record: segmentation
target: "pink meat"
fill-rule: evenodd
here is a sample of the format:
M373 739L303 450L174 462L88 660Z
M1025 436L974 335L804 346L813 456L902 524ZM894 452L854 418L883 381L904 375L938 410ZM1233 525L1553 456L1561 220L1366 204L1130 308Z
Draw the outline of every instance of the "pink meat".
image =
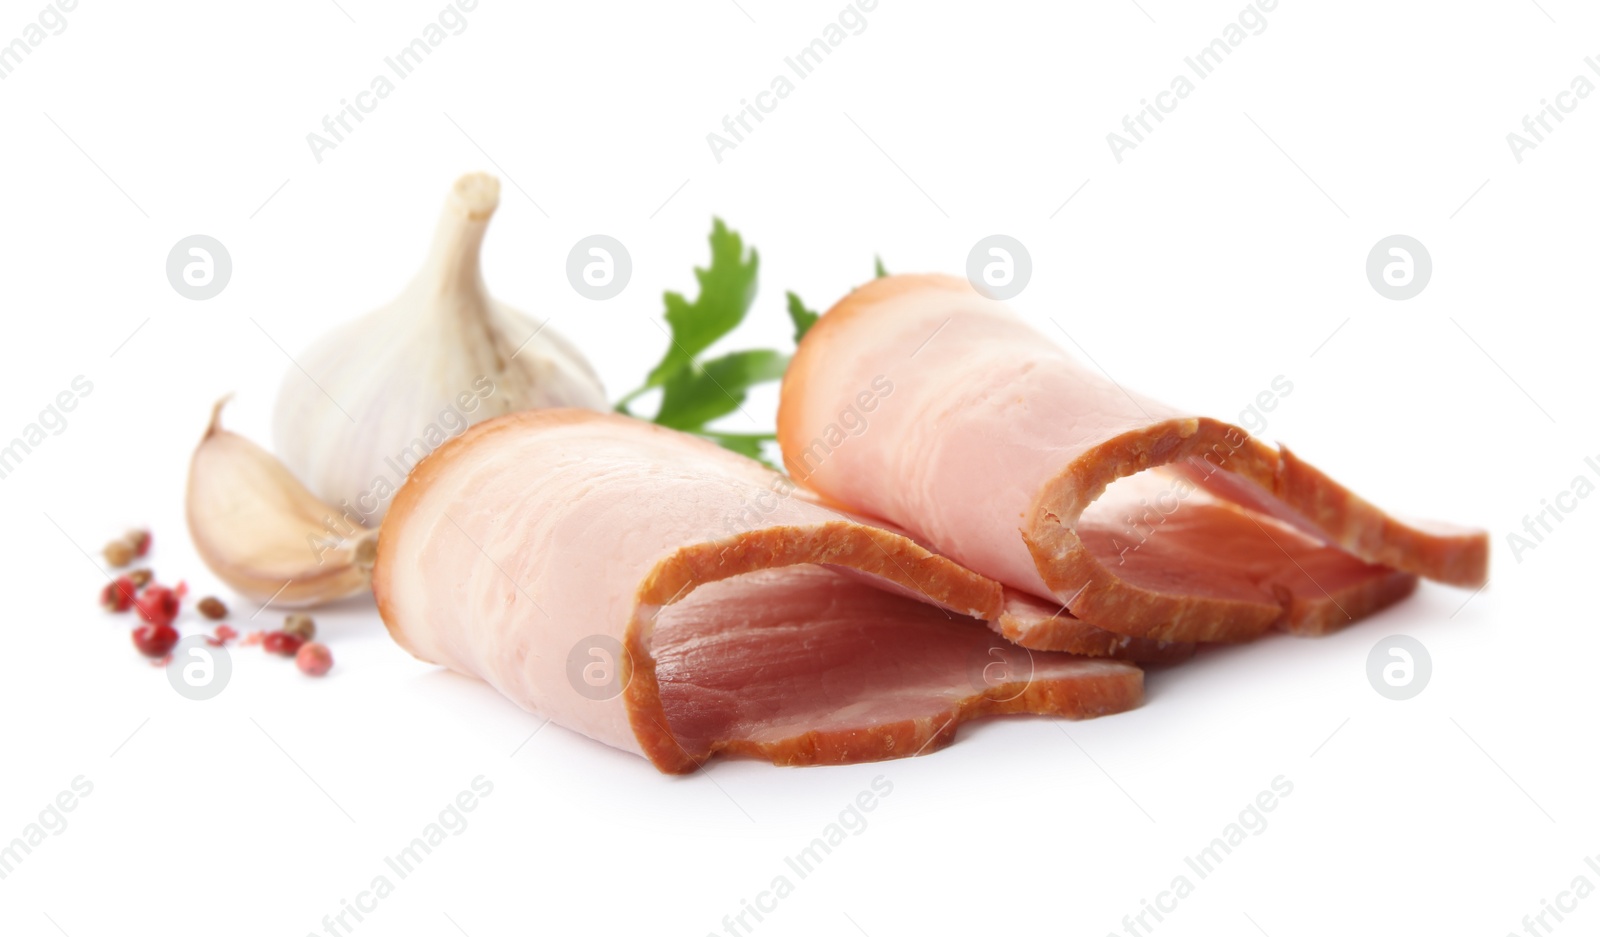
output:
M1178 642L1246 640L1273 626L1304 633L1325 631L1404 597L1418 575L1457 585L1478 586L1487 576L1487 537L1482 531L1400 521L1355 495L1306 463L1226 423L1185 413L1120 387L1098 371L1080 364L998 303L982 298L964 281L935 276L898 276L875 280L839 302L808 333L784 380L777 435L793 477L833 503L904 528L939 552L1027 594L1050 597L1084 622L1123 635ZM1151 519L1139 490L1114 482L1164 465L1163 485L1181 484L1186 495L1166 497ZM1127 533L1162 527L1130 556Z
M425 459L398 494L382 528L372 586L383 618L397 642L418 657L485 680L519 705L608 744L643 755L665 772L689 772L717 751L744 752L784 764L844 762L906 755L947 742L961 719L992 712L1032 712L1081 717L1128 709L1139 702L1143 675L1131 664L1034 653L1032 676L1020 675L1018 657L983 625L1002 613L1002 587L902 537L832 510L764 466L687 435L618 416L566 409L511 414L475 426ZM817 692L861 685L848 697Z

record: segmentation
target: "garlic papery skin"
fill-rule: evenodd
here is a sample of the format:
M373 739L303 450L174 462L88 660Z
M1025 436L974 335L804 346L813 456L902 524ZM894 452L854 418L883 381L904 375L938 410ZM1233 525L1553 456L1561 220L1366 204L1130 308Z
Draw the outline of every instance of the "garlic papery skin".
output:
M275 457L243 436L223 429L219 420L226 398L215 404L209 425L192 458L186 494L186 515L191 538L207 567L240 595L265 604L288 607L316 605L369 589L378 532L353 523L302 486Z
M394 492L420 459L468 426L505 413L545 407L609 408L599 377L577 349L543 324L489 297L480 271L480 249L486 228L498 205L500 185L492 175L476 173L461 177L450 191L423 269L391 304L330 332L304 352L284 380L274 412L274 447L286 466L317 496L374 527L381 521Z

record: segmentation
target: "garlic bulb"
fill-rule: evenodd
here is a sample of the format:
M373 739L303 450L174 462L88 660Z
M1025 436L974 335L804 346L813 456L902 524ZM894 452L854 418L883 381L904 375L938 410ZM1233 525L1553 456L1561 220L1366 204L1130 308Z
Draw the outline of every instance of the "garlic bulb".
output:
M209 568L238 593L260 602L286 606L318 604L359 592L369 587L378 530L367 529L315 497L272 455L244 437L222 429L219 419L226 397L214 406L210 423L192 458L186 498L187 523L198 553Z
M274 445L284 464L320 498L376 527L394 492L419 460L468 426L508 412L545 407L609 408L598 376L580 353L549 328L488 296L479 268L483 234L499 202L499 181L491 175L476 173L461 177L451 189L424 268L393 303L329 333L298 358L299 367L287 373L274 413Z

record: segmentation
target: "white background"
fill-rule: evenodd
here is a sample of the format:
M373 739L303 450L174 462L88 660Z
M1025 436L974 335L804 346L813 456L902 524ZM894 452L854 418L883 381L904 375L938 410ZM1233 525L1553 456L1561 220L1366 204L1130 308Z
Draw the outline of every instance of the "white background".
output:
M307 934L354 895L476 775L494 783L465 832L451 839L356 928L356 934L716 933L879 774L894 786L854 835L756 927L757 934L976 932L1105 934L1154 896L1277 775L1295 786L1269 821L1155 928L1158 934L1508 933L1581 874L1600 847L1592 758L1598 499L1589 499L1518 563L1505 538L1600 456L1594 409L1597 95L1518 164L1504 137L1600 55L1600 14L1573 0L1466 5L1288 1L1120 165L1104 139L1239 13L1240 1L952 4L888 0L741 145L716 162L704 138L837 16L841 1L536 4L489 0L320 164L304 139L438 14L441 0L134 4L87 0L0 85L0 260L4 326L0 437L9 440L80 373L95 385L68 423L0 484L6 607L0 728L0 841L15 836L78 774L94 784L69 821L0 883L0 930L9 935ZM387 301L414 272L450 181L480 167L506 182L484 254L490 290L579 342L617 396L661 354L660 290L691 290L714 214L760 249L762 295L730 347L787 346L784 288L822 309L870 275L874 252L894 271L959 271L978 237L1005 232L1030 247L1036 274L1013 306L1046 327L1051 316L1116 380L1165 400L1229 419L1280 373L1295 385L1265 430L1384 507L1485 526L1496 540L1491 585L1479 595L1425 584L1408 603L1325 640L1265 639L1150 676L1142 710L1079 725L1027 719L965 726L952 749L911 761L806 770L728 761L682 779L557 727L546 729L485 686L416 662L390 643L367 599L318 614L338 664L321 682L251 648L235 651L232 684L213 702L185 701L128 646L129 620L98 611L98 546L131 523L154 527L159 577L217 589L188 546L180 508L187 461L214 398L235 391L229 425L262 441L287 358L329 327ZM633 283L611 302L581 300L563 276L568 247L596 231L620 238L633 254ZM1415 300L1383 300L1363 274L1371 245L1394 232L1417 236L1433 254L1434 280ZM194 232L218 237L232 252L234 279L215 300L185 301L164 278L168 249ZM1415 636L1432 652L1433 682L1410 702L1383 700L1365 680L1367 651L1394 632ZM42 2L4 0L0 42L19 36ZM1586 934L1600 927L1600 900L1586 899L1558 930ZM775 394L745 408L770 421Z

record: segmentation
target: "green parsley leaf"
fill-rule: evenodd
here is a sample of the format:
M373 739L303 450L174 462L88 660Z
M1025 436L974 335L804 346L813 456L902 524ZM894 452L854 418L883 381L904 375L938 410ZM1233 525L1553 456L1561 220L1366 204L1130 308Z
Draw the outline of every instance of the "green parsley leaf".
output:
M642 385L619 400L615 410L630 415L629 403L651 390L660 389L661 397L653 422L699 435L724 447L756 459L763 459L763 444L776 438L772 433L734 433L710 429L709 424L742 408L752 386L781 379L790 356L770 348L735 351L702 361L700 355L744 321L757 290L758 255L753 248L747 251L741 237L718 219L713 219L710 266L694 270L701 289L693 303L676 293L665 293L665 315L669 328L669 348Z
M818 318L819 314L806 308L801 300L793 291L786 293L787 299L787 311L795 327L794 340L797 346Z
M882 278L889 275L883 264L881 258L875 255L874 259L875 277Z
M699 432L711 421L738 410L745 401L748 387L782 378L788 363L788 355L773 350L762 349L733 352L704 362L695 362L674 372L664 383L662 400L654 421L665 426Z
M664 295L666 319L671 330L671 343L660 363L650 371L645 387L661 387L673 373L689 364L700 354L742 322L756 296L759 259L753 248L746 254L740 235L729 230L721 219L715 219L710 241L713 256L708 268L694 270L701 290L692 304L678 293L668 292Z
M759 258L753 247L747 251L741 237L715 217L710 237L711 261L708 267L694 269L700 292L692 303L676 292L664 293L665 316L669 329L669 348L641 385L616 403L616 411L632 416L629 403L650 391L660 389L661 397L653 422L695 434L733 451L764 462L764 445L775 440L774 433L735 433L709 428L710 423L742 409L751 387L781 379L791 359L788 354L770 349L753 349L730 352L703 361L700 356L743 322L756 296ZM786 309L794 327L794 340L798 345L820 316L808 308L794 292L788 292ZM873 258L876 277L888 276L880 257Z

